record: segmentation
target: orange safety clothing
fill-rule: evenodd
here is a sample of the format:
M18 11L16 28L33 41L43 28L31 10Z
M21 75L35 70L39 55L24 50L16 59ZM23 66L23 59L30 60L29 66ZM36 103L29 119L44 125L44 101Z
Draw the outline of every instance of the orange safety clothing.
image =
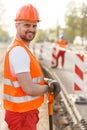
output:
M65 48L67 44L67 41L65 40L59 40L58 43L59 46Z
M16 16L15 21L25 20L29 20L33 21L40 22L39 17L39 15L37 9L30 4L26 5L25 5L21 7L18 11Z
M26 45L19 41L18 42L15 38L15 40L7 50L5 57L4 68L4 108L7 110L17 112L24 112L36 109L43 103L44 99L44 95L40 96L29 96L25 94L23 90L22 90L17 78L18 77L13 77L11 74L9 62L9 53L12 49L12 48L16 46L20 46L23 47L29 56L30 58L30 72L32 79L33 83L39 84L43 85L45 82L44 80L42 71L39 64L37 60L32 54L28 48L27 49Z

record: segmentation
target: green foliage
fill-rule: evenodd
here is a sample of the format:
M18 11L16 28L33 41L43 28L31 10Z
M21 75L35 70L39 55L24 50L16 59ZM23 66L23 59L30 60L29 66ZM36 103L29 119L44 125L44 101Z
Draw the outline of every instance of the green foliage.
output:
M66 30L67 31L65 31L68 38L72 42L76 35L77 36L83 37L87 38L87 27L86 29L87 23L87 7L86 3L82 3L80 6L80 3L78 7L78 5L76 5L75 1L72 1L68 4L67 9L65 16Z
M81 32L80 30L80 36L82 37L86 37L87 39L87 27L86 29L87 25L87 6L84 2L79 9L80 13L80 26L81 24L80 28Z

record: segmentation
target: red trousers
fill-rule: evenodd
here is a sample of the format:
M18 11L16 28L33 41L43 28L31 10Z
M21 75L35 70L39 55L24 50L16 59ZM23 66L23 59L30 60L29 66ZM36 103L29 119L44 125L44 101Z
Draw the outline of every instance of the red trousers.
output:
M9 130L36 130L36 126L38 122L39 118L38 117L38 112L39 114L38 110L34 110L26 112L21 113L17 112L13 112L9 111L6 110L5 117L5 121L7 122Z
M62 67L64 67L65 57L65 51L61 50L59 50L57 57L57 67L58 65L58 61L61 56L61 63Z

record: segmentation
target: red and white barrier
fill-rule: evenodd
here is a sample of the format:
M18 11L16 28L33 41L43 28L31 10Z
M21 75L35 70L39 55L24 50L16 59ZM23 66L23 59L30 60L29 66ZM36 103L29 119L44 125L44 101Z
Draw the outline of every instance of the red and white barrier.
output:
M57 47L53 47L52 52L52 58L51 63L51 67L56 67L57 65L57 57L58 51Z
M84 55L82 54L83 55L79 54L75 54L75 58L74 71L74 89L75 91L79 91L83 90L84 82Z
M76 54L75 56L75 60L74 73L74 89L78 96L76 99L75 103L80 104L87 104L87 99L82 93L84 90L84 54Z

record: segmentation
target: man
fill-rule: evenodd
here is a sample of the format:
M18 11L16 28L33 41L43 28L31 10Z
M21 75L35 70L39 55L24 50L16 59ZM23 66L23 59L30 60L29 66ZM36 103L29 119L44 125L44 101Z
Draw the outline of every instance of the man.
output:
M54 88L57 93L60 89L59 84L56 83L58 82L52 82L52 80L44 79L42 71L38 62L34 55L32 53L29 46L30 42L35 36L37 27L37 23L40 21L39 18L38 12L36 8L30 4L22 6L18 11L15 20L16 34L15 38L11 44L8 48L5 55L4 66L4 107L6 111L5 114L5 121L7 122L9 130L36 130L36 125L39 119L38 114L38 107L40 107L44 100L44 94L48 92L53 92L54 94ZM58 91L57 90L58 87Z
M65 49L67 45L67 42L63 34L59 36L61 37L60 38L58 42L58 46L60 47L58 50L57 60L57 64L56 68L57 67L59 63L59 59L61 56L61 66L64 67L65 59ZM61 49L60 50L60 48L61 48Z

